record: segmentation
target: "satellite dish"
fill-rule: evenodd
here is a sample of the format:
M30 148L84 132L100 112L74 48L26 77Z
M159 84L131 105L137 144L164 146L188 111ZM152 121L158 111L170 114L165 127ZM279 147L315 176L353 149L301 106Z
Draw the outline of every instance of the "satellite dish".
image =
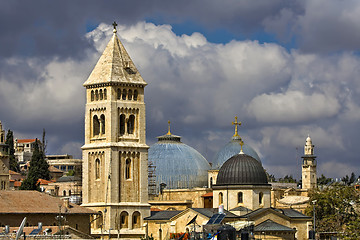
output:
M18 240L22 234L24 226L25 226L26 221L26 217L25 216L16 234L16 236L15 240Z

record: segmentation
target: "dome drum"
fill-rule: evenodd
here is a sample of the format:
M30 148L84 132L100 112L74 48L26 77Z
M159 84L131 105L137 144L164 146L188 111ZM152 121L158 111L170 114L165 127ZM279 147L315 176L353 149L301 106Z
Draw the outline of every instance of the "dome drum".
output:
M234 156L227 160L222 166L219 171L217 178L216 185L213 186L232 185L268 185L267 176L265 171L260 162L254 158L248 155L242 153Z

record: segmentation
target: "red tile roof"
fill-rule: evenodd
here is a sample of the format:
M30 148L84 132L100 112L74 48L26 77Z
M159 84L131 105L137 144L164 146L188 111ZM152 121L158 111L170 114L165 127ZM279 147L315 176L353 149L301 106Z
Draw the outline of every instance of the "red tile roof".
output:
M210 193L207 193L201 196L202 197L213 197L213 192L208 192Z
M32 143L36 141L36 139L17 139L17 142L20 143Z
M40 185L49 185L47 184L51 183L55 181L50 181L43 179L38 179L37 183L40 183Z
M14 187L20 187L21 185L21 181L14 181Z

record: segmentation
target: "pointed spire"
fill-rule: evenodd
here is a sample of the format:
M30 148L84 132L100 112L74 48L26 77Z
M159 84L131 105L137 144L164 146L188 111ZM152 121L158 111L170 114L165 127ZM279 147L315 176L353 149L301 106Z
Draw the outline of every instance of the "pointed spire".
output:
M170 119L168 122L168 131L167 135L172 135L170 129Z
M235 133L233 137L238 137L239 136L238 133L238 126L242 125L241 124L241 122L238 122L238 118L239 117L235 116L235 121L231 123L233 124L231 125L235 125Z
M114 22L113 25L114 29L113 30L114 34L107 45L104 51L87 80L83 85L86 86L98 84L111 83L129 83L145 85L147 84L143 79L137 69L117 35L116 22Z

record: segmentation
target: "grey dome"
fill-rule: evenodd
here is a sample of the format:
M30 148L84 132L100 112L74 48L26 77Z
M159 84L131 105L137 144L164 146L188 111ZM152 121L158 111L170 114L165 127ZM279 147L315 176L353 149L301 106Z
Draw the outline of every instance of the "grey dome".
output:
M268 185L267 177L266 173L261 163L252 157L245 154L241 153L232 157L225 162L220 169L217 178L216 185Z
M212 163L212 168L215 169L220 169L221 166L231 157L240 153L241 149L240 143L241 139L239 136L233 136L230 142L227 143L216 155ZM243 152L248 155L254 158L261 163L261 161L258 155L255 150L248 145L244 144L242 148Z
M210 165L206 159L197 151L193 148L181 142L181 137L170 134L158 137L158 142L150 147L148 151L148 160L155 165L156 191L157 193L159 190L160 183L166 183L166 189L182 189L187 188L202 187L207 185L207 172L210 168Z

